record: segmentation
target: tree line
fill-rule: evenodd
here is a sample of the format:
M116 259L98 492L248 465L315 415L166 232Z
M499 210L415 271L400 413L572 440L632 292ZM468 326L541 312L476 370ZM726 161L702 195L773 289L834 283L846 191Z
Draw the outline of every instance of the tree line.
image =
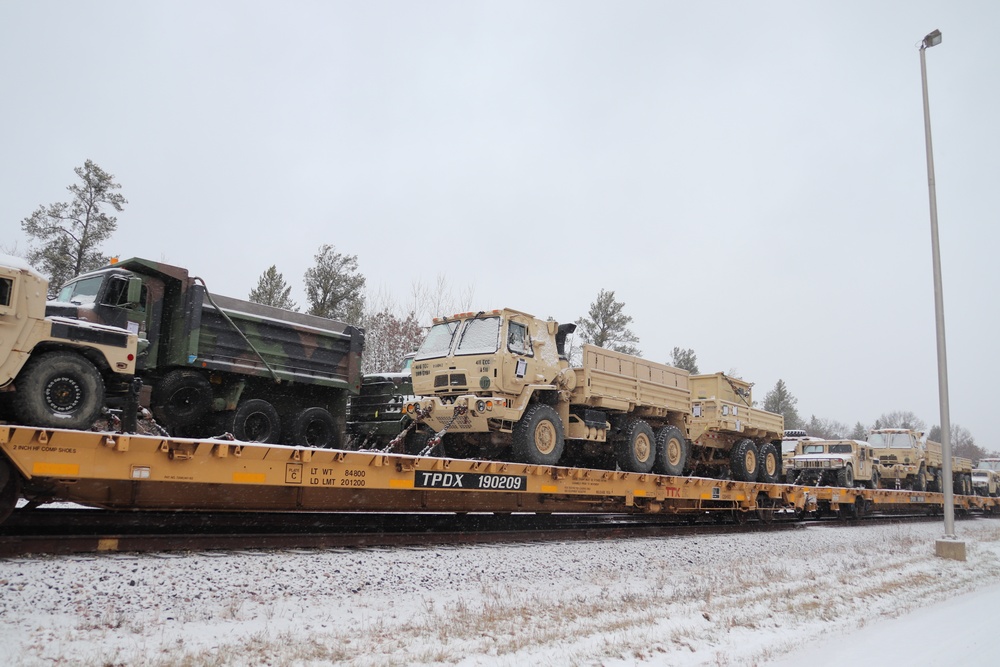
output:
M314 257L314 264L303 273L307 314L343 321L365 328L366 345L362 371L366 373L398 371L406 354L416 349L423 339L429 319L441 313L467 310L472 307L472 290L455 296L442 275L432 287L419 283L413 285L409 305L401 307L386 293L366 298L366 279L360 271L357 256L338 252L333 244L322 244ZM59 287L76 276L106 265L110 260L99 248L118 229L116 216L128 202L120 192L122 186L90 159L74 170L79 180L68 186L69 200L41 206L21 222L22 230L33 243L23 257L50 278L50 296L54 296ZM809 435L830 439L863 439L869 429L898 427L926 430L926 424L910 411L885 412L870 426L857 421L853 427L841 422L812 415L806 420L799 416L796 399L781 378L765 396L762 408L783 415L786 429L805 429ZM631 329L632 317L625 313L625 303L616 299L614 291L601 289L585 315L577 320L576 341L641 357L639 339ZM295 311L300 308L291 297L292 287L274 264L265 270L247 296L250 301ZM968 430L954 423L950 429L954 455L977 459L988 455ZM692 348L673 347L668 364L698 374L697 355ZM940 441L940 426L930 428L929 439ZM17 255L16 244L0 247L0 251ZM579 361L579 349L570 353Z

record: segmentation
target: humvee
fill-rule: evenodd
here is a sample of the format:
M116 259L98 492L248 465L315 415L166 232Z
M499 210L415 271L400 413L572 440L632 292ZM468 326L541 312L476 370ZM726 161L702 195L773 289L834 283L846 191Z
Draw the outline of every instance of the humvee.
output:
M805 440L800 441L786 471L786 481L790 484L798 484L849 488L857 486L876 489L879 481L878 463L874 448L866 442L845 439L825 441Z

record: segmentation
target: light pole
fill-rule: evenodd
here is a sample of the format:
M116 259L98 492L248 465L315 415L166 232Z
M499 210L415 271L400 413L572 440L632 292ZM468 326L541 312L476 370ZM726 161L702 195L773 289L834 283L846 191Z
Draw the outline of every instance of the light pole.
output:
M965 560L965 544L957 541L954 526L954 503L950 433L950 413L949 409L943 297L938 230L936 191L932 146L925 50L941 43L942 37L940 30L935 30L924 37L919 48L922 86L930 213L935 307L942 454L942 479L945 525L944 539L937 542L936 553L940 556Z

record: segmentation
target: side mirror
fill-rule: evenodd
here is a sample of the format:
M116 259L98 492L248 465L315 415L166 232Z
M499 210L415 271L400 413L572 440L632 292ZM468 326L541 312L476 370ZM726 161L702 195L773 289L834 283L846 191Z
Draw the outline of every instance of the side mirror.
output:
M133 276L128 279L127 296L128 305L138 305L141 299L142 281L140 277Z

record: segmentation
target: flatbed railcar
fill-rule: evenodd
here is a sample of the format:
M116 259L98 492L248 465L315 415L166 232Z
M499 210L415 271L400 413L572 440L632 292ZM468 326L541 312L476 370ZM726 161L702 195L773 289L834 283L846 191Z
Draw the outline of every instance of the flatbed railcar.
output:
M767 521L778 508L803 512L819 509L851 515L855 512L909 509L935 511L943 506L943 494L879 489L812 487L477 460L426 457L370 451L348 451L214 439L193 439L0 425L0 519L7 518L21 497L33 504L64 500L94 507L122 509L211 511L424 512L659 513L682 515L728 512L738 520L755 515ZM993 513L1000 511L1000 499L978 496L954 496L955 508Z

